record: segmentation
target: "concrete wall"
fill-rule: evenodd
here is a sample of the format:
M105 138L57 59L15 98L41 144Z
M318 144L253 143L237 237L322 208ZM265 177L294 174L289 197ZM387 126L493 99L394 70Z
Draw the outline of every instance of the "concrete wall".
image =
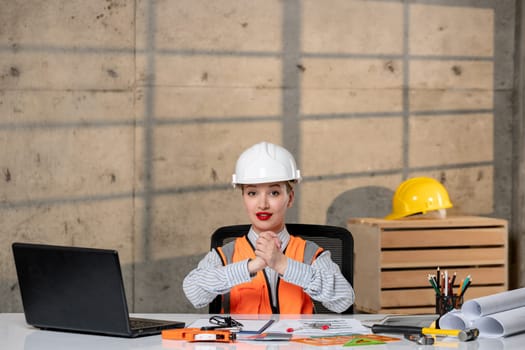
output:
M511 230L514 242L511 253L514 258L515 264L513 275L517 283L523 286L525 283L525 217L523 213L525 209L525 151L524 147L525 127L525 68L525 28L524 24L525 14L525 7L523 1L516 2L516 13L518 19L516 25L515 79L515 87L513 96L514 104L513 135L515 152L513 161L514 165L513 178L513 201L511 219Z
M282 144L295 154L305 180L298 188L296 204L290 214L289 221L345 225L348 217L387 215L393 190L407 177L423 175L435 177L445 184L455 206L450 213L493 216L511 220L513 155L512 111L515 8L515 1L476 1L226 0L216 1L194 0L2 0L0 18L0 312L22 310L10 248L14 240L118 249L123 267L129 304L135 312L193 312L181 289L182 278L208 251L210 234L219 226L246 222L239 195L229 184L236 159L244 148L263 140ZM521 239L518 233L513 233L513 245Z

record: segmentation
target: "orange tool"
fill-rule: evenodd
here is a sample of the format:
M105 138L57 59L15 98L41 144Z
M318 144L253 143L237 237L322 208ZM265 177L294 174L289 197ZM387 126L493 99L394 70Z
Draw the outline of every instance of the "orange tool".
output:
M183 328L181 329L172 329L162 330L162 339L169 340L183 340L191 342L231 342L235 341L236 337L236 333L232 332L229 330L202 330L199 328Z

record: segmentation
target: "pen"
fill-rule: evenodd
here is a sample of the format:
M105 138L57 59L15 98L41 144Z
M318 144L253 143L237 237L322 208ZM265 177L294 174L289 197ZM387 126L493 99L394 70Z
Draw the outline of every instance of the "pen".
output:
M205 331L218 330L238 331L240 331L243 329L240 327L222 326L215 325L217 326L204 326L199 329Z
M316 322L317 323L313 323L312 326L314 328L325 330L329 329L331 325L330 323Z
M320 323L315 323L311 325L312 328L317 329L323 330L327 330L330 328L330 324ZM305 327L295 328L290 327L286 329L287 334L288 333L290 333L301 330L306 329Z
M297 331L302 329L304 328L297 328L295 329L291 327L287 328L286 331L287 333L291 333L295 331Z

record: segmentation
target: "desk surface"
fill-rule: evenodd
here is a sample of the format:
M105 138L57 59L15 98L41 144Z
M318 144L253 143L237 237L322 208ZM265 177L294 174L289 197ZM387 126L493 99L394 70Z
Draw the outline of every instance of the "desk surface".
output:
M327 349L344 348L341 346L310 346L295 342L238 342L230 344L222 343L189 343L181 341L170 341L162 340L160 335L133 339L39 330L27 325L23 313L5 313L0 315L0 349L19 350L68 350L72 349L83 350L102 349L106 350L149 349L153 350L159 349L234 350L254 349L265 350L276 350ZM524 349L525 333L513 337L498 339L480 339L469 342L449 342L431 346L424 346L405 340L380 345L360 346L356 348L360 350L374 349L379 350L432 349L447 350L451 349L470 350L505 350ZM139 314L134 316L183 321L189 324L194 320L209 317L204 314ZM343 316L363 320L382 319L381 315L356 314ZM334 315L308 315L308 318L334 318ZM351 349L349 346L344 349Z

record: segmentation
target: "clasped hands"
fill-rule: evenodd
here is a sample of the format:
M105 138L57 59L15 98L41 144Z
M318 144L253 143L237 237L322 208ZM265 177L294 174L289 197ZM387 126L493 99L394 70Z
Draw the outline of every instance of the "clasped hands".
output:
M259 237L256 242L255 251L256 258L250 260L248 264L248 269L250 273L255 273L267 267L269 267L281 275L285 272L287 265L287 258L281 251L281 242L279 239L277 234L271 231L266 231L259 233Z

